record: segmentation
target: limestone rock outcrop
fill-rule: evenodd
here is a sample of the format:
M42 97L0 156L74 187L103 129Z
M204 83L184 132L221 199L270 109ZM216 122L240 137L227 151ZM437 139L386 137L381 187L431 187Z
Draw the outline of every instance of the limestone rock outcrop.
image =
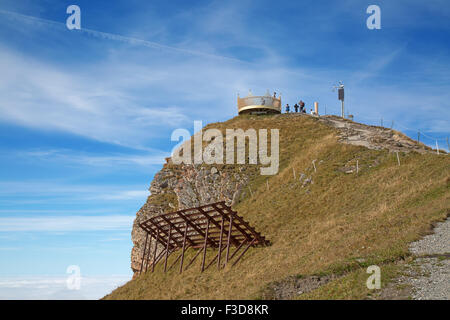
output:
M232 205L238 202L249 179L250 175L257 171L248 166L228 165L215 166L199 165L173 165L169 162L155 175L150 187L151 194L148 198L147 201L137 213L133 224L132 235L133 246L131 254L131 268L135 273L140 270L143 251L143 247L145 242L145 232L140 228L139 224L153 216L166 213L221 201L226 201L227 205ZM152 246L152 253L154 248L154 243Z

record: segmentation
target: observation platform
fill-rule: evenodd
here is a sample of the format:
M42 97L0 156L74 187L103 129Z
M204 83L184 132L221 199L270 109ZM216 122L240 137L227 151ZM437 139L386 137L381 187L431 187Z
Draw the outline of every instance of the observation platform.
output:
M250 92L248 97L240 98L238 94L237 101L238 113L239 115L246 114L277 114L281 113L281 96L277 97L271 96L268 91L265 96L253 96Z

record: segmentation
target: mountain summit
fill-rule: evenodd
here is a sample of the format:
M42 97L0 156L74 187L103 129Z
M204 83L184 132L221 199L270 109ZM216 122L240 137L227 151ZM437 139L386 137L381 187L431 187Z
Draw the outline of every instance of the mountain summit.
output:
M432 223L446 218L450 211L450 160L446 153L437 154L434 150L409 138L400 132L386 128L366 125L333 116L316 117L304 114L242 115L222 123L209 124L205 129L214 128L223 132L227 129L279 129L279 170L276 175L266 176L260 174L259 165L243 164L238 165L174 164L170 159L155 176L150 187L151 194L137 214L133 227L132 238L134 245L131 255L131 267L135 273L134 279L104 298L113 299L220 299L365 298L373 294L366 286L368 266L375 265L381 267L383 286L398 273L398 263L409 258L408 245L429 231ZM211 268L200 274L196 265L180 274L175 268L166 273L158 266L155 271L139 274L145 235L138 223L156 215L212 203L223 200L270 240L271 245L263 248L251 248L235 267L228 266L221 271ZM217 252L208 249L207 254L210 260ZM194 255L195 251L187 251L187 260ZM169 260L169 265L176 259L174 254Z

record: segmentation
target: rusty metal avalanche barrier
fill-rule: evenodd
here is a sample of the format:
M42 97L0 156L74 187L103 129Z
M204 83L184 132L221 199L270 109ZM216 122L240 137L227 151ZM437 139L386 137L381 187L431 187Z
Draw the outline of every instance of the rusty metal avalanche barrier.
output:
M191 265L201 253L202 255L201 272L205 270L216 261L219 270L230 262L234 267L250 247L267 246L271 244L246 221L222 201L216 203L155 216L141 223L140 226L146 233L140 272L146 272L149 267L152 241L155 241L151 264L151 269L153 273L158 262L164 259L164 272L169 270L180 260L179 271L180 273ZM193 258L184 266L184 259L185 253L189 248L198 249ZM207 248L217 249L217 255L206 265L206 252ZM169 256L173 253L181 250L178 256L168 268L167 264ZM158 244L163 245L163 250L157 255ZM225 257L222 264L223 251L225 251ZM230 252L231 247L234 247L234 252Z

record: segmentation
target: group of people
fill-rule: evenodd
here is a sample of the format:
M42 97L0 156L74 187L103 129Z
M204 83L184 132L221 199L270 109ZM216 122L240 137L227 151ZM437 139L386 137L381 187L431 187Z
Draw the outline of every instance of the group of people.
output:
M301 99L298 104L296 103L293 107L296 113L300 111L300 113L306 113L305 104ZM286 104L286 113L288 113L290 112L290 108L289 104Z

